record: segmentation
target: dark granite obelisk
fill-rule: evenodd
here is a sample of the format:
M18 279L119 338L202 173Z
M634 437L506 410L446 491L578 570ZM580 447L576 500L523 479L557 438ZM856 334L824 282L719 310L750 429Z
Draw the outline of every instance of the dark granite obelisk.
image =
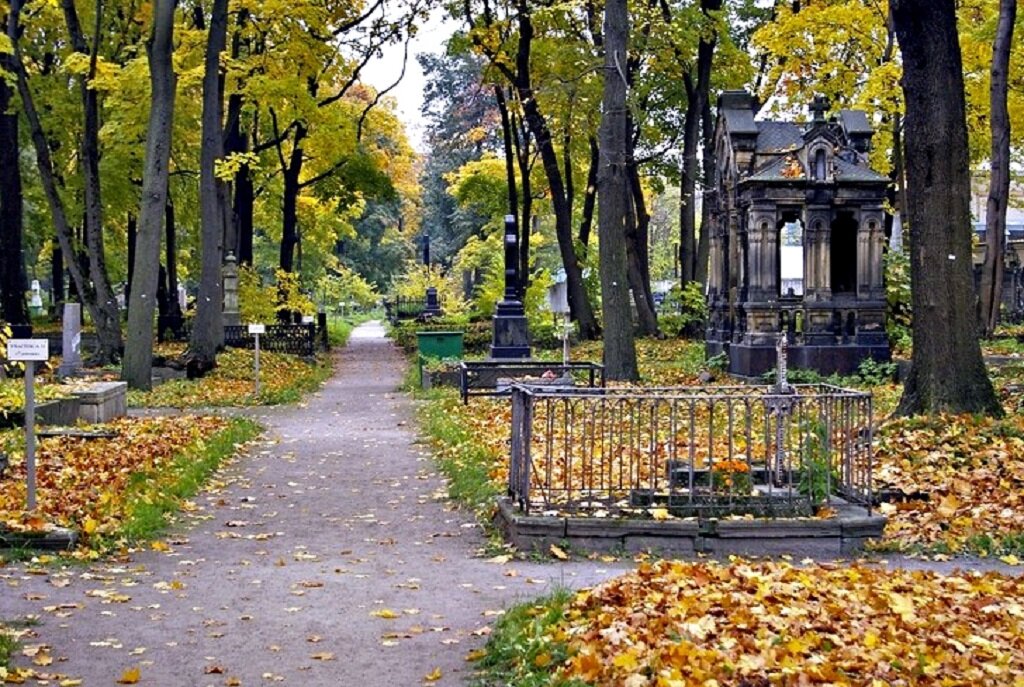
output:
M506 215L504 235L505 267L505 290L503 300L497 304L493 320L493 336L490 356L495 359L525 359L531 356L527 321L523 304L520 298L520 277L518 269L518 238L516 228L516 218L512 215Z
M437 290L434 286L430 286L426 289L425 300L425 305L423 313L423 318L439 317L442 313L439 302ZM423 242L423 261L425 266L430 267L430 236L424 233Z

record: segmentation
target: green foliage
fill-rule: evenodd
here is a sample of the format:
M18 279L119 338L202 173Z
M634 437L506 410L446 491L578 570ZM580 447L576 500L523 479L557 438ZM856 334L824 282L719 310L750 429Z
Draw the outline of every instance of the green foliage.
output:
M293 272L289 273L279 269L274 271L278 283L264 286L258 272L251 268L244 266L239 269L239 305L242 322L275 323L279 312L298 312L304 315L312 315L316 313L316 307L311 299L302 292L299 281L299 275Z
M20 645L13 632L4 627L2 621L0 621L0 668L8 669L12 668L12 657L19 649Z
M898 364L894 362L881 362L869 357L863 360L860 364L855 375L861 385L866 386L876 386L892 382L897 372Z
M428 287L436 288L446 317L460 317L465 315L468 306L462 296L460 280L451 272L446 274L436 263L428 266L410 259L406 264L404 273L396 276L391 286L391 295L408 299L423 299Z
M567 645L563 642L552 639L556 626L563 621L574 594L568 590L559 589L552 594L532 602L516 605L509 609L497 624L485 648L486 653L480 662L481 674L474 683L478 687L495 687L499 685L511 687L582 687L585 683L575 679L570 681L553 675L553 667L561 665L568 658Z
M797 489L801 495L808 496L815 507L824 504L840 483L838 472L832 463L829 450L829 438L825 424L819 421L806 421L804 428L805 439L802 462L802 471Z
M343 265L339 265L329 269L317 282L314 297L323 300L325 305L330 309L337 308L339 303L354 303L361 308L371 308L378 302L379 296L374 287L357 272Z
M912 308L909 252L891 250L885 253L884 261L887 307L887 332L891 348L894 352L908 356L912 343Z
M690 282L681 288L677 285L672 287L665 299L662 306L662 313L659 319L659 324L662 330L667 336L692 338L700 335L707 317L707 307L702 285L698 282Z

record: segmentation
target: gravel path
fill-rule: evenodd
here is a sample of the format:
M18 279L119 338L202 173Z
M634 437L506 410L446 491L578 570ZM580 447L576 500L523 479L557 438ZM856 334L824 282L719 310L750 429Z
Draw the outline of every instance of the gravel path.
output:
M400 687L423 684L425 676L439 668L442 676L435 685L463 685L473 668L464 655L483 644L502 608L556 586L590 585L627 567L628 563L491 563L479 555L483 533L471 514L452 509L426 448L416 443L411 400L396 391L405 362L377 324L357 328L348 347L339 354L335 376L303 405L261 412L257 417L268 427L267 440L223 471L211 489L195 500L196 508L169 538L170 552L141 551L114 562L34 574L24 565L0 568L0 619L39 615L38 636L25 642L50 645L54 663L43 670L83 679L83 685L113 685L126 669L140 668L140 685L257 685L272 684Z
M483 533L471 514L452 509L426 448L416 443L410 399L396 391L405 362L374 323L356 329L349 346L338 355L337 374L305 404L257 412L268 429L266 440L224 470L169 537L170 551L143 551L87 567L34 569L22 564L0 568L0 619L11 620L35 614L40 620L27 644L46 644L55 662L43 669L81 680L83 685L112 685L127 670L139 668L139 685L306 685L403 687L422 684L438 668L442 677L430 685L463 685L473 670L465 655L482 644L503 608L557 586L587 586L630 567L630 563L583 561L557 564L517 561L502 564L486 561L480 554ZM895 562L900 565L947 570L966 563Z

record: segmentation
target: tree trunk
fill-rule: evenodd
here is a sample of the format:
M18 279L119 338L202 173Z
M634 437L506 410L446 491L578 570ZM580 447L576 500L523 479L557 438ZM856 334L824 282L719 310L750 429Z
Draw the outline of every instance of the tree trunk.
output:
M701 31L694 74L690 73L683 75L687 94L687 107L685 117L683 136L684 143L680 201L680 255L682 284L697 280L699 257L696 234L696 185L698 173L697 157L701 136L705 105L709 97L711 72L717 37L717 33ZM721 9L722 0L701 0L700 6L705 22L710 21L708 14Z
M1000 415L1002 411L985 368L978 339L971 259L970 186L963 76L953 0L893 0L891 7L905 67L902 82L906 104L905 134L909 205L912 299L914 319L911 367L897 412L905 416L918 413L965 412Z
M626 154L627 164L628 202L626 227L628 272L630 285L637 314L640 333L645 336L656 336L660 334L654 300L650 282L649 257L648 247L650 216L647 210L638 168L634 160L631 143ZM633 130L632 124L627 117L627 133Z
M72 232L58 188L48 140L39 117L22 58L18 22L23 0L11 0L7 29L9 38L14 49L13 64L16 74L18 91L34 148L41 183L54 226L57 239L62 252L67 258L67 264L74 289L85 306L94 322L100 321L102 317L95 299L89 290L84 270L78 259Z
M10 324L28 324L30 320L25 297L27 286L22 249L23 233L23 205L21 172L19 160L18 115L11 107L14 93L5 79L0 78L0 319ZM7 54L0 54L0 70L12 72L11 56Z
M627 215L630 205L629 181L627 163L627 115L626 110L627 84L624 72L627 58L627 41L629 22L626 0L607 0L605 7L604 39L605 43L604 82L600 136L601 165L598 174L598 219L601 291L604 320L603 334L605 375L608 379L634 381L639 378L630 305L627 260Z
M220 75L220 57L226 47L227 18L228 0L214 0L211 17L204 67L200 190L201 214L201 271L196 311L191 334L189 353L196 369L207 370L214 367L216 352L223 344L224 337L223 320L222 274L225 204L224 184L214 176L215 165L223 156L223 82Z
M286 272L293 272L295 268L295 256L296 248L299 243L297 207L298 197L301 191L300 180L301 172L304 159L302 148L302 143L308 131L304 125L298 124L295 129L292 150L286 165L283 170L282 223L282 237L280 247L279 268Z
M1009 65L1016 12L1017 0L1000 0L999 16L993 48L993 59L991 67L990 100L991 154L990 186L986 209L986 254L982 270L981 293L981 324L984 336L991 336L999 320L1002 292L1007 205L1010 187L1010 121L1007 101Z
M555 218L556 235L564 268L566 272L568 297L571 314L578 324L580 337L584 339L595 339L601 332L584 286L581 264L574 245L571 208L566 195L563 177L550 131L546 120L541 112L531 85L529 60L533 33L532 22L525 2L521 1L518 8L519 46L516 59L517 69L515 84L519 100L523 108L524 117L537 145L549 187Z
M596 203L598 170L600 166L600 148L596 137L590 136L588 141L590 152L587 180L587 187L585 191L579 237L579 242L585 252L588 248Z
M107 269L103 236L99 138L99 91L90 87L91 80L95 78L102 30L103 0L96 0L93 39L91 47L86 43L73 0L61 0L71 44L75 51L89 58L89 67L87 75L79 79L79 91L83 106L84 121L79 150L83 175L85 227L85 244L89 261L89 272L95 297L98 320L93 320L99 342L99 358L101 362L110 363L119 360L122 344L119 309L112 290Z
M238 265L253 265L254 212L255 192L251 171L248 165L242 165L234 179L234 192L233 215L237 228L237 237Z
M704 189L714 188L715 183L716 159L714 147L714 134L715 122L709 98L705 98L702 115L703 161L702 168ZM701 222L696 252L696 264L694 272L694 280L701 284L703 293L707 284L708 278L710 245L711 209L710 204L702 202Z
M166 277L169 302L168 315L179 318L183 315L178 297L177 253L176 240L176 226L174 205L169 186L168 186L164 225L165 233Z
M149 390L151 386L154 325L153 318L157 298L162 231L167 205L169 164L176 84L172 62L174 14L177 0L155 0L152 32L147 47L151 87L151 101L143 175L143 184L133 272L133 287L129 303L127 341L121 376L131 388Z
M126 303L130 303L132 286L134 275L135 255L137 239L138 226L136 217L133 213L129 213L126 219L127 249L127 275L125 289L125 294Z
M62 311L65 298L64 260L62 251L59 244L54 244L52 248L51 257L51 294L53 302L54 314L62 317Z

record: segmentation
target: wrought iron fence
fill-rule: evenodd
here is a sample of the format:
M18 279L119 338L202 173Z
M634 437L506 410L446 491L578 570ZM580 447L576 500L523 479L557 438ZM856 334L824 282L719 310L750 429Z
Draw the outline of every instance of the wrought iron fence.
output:
M261 350L311 357L315 354L318 344L322 344L326 340L324 336L318 336L318 325L311 324L294 324L266 325L265 333L260 335ZM225 327L225 346L245 348L254 348L254 338L249 334L247 325L230 325Z
M508 494L523 512L552 511L562 514L623 513L658 507L680 517L749 514L761 516L811 515L819 505L843 501L871 505L872 481L872 395L829 385L801 385L779 388L751 386L643 389L549 389L516 384L512 391L512 431Z

